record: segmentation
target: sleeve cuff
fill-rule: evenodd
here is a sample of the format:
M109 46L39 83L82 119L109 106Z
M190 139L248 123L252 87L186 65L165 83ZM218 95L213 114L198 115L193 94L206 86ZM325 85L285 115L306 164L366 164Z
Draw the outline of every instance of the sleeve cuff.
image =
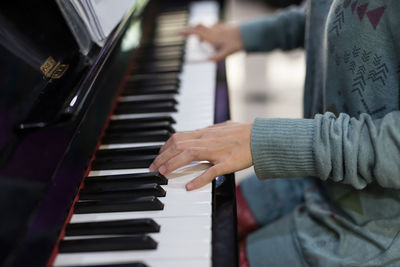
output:
M246 52L256 52L261 51L266 52L276 48L271 45L274 42L269 42L265 40L265 32L268 32L269 29L273 27L269 26L271 19L267 18L258 19L243 23L239 25L240 34L242 38L243 45ZM270 34L270 39L272 39L271 36Z
M251 150L255 171L258 178L262 179L266 178L312 176L316 174L315 167L315 163L313 150L314 119L265 119L257 118L253 125L251 139Z

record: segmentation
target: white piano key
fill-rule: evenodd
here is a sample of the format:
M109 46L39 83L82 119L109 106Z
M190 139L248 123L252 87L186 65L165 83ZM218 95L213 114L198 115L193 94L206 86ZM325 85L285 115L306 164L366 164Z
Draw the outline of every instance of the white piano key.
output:
M147 260L143 260L148 266L153 267L174 267L180 266L201 267L211 267L211 264L210 259L145 259ZM83 266L87 264L83 263L75 263L74 265L79 266ZM113 263L126 263L130 261L121 262L116 259ZM54 265L56 266L63 267L61 266L66 266L66 263L60 263L63 265ZM56 263L59 263L60 261L61 260L57 259ZM65 259L65 257L62 258Z
M189 260L185 259L181 259L178 261L174 259L172 260L167 259L163 260L155 260L149 259L151 260L146 261L150 267L175 267L180 266L201 267L211 267L211 263L210 259L191 259Z
M211 251L210 246L206 246L201 243L191 245L171 246L168 244L160 242L156 250L126 251L104 252L80 253L63 253L58 255L53 266L73 265L108 264L117 262L120 263L135 261L151 262L149 260L177 260L178 262L182 259L184 260L205 259L210 261L211 257ZM174 265L178 267L183 265Z

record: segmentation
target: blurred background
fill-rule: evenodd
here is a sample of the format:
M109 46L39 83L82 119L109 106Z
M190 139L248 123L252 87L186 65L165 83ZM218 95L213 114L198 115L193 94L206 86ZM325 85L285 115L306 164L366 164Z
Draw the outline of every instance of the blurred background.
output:
M305 58L303 49L299 49L291 52L283 52L278 50L268 53L247 54L243 52L237 53L227 58L227 76L230 93L230 101L231 117L233 121L244 122L251 122L257 117L278 118L300 118L302 115L303 86L305 73ZM237 24L259 16L270 16L280 9L291 4L298 4L301 0L253 0L249 1L241 0L228 0L225 12L226 22ZM250 168L236 173L236 180L237 182L250 174L253 170Z

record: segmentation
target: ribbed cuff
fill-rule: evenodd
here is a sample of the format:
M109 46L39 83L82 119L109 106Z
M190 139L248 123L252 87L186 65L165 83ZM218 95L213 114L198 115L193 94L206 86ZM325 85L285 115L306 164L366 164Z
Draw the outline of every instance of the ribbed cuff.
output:
M291 177L310 176L315 175L315 163L313 153L313 142L314 120L310 119L265 119L257 118L253 125L251 139L251 149L254 166L257 177L261 179L268 178L285 177Z

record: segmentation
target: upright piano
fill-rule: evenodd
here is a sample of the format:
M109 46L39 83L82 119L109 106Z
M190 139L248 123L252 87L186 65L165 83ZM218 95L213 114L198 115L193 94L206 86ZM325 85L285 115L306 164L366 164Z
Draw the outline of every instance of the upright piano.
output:
M32 1L15 0L0 2L0 247L0 265L9 267L20 266L101 266L106 267L167 266L237 266L235 186L232 174L219 177L211 184L193 192L186 192L184 185L207 168L207 163L193 163L166 177L148 170L160 147L176 131L190 131L229 119L228 97L223 64L203 61L213 52L194 37L186 39L175 33L188 25L217 23L223 3L216 1L154 1L138 0L107 39L103 47L93 45L88 53L82 53L57 5L54 0Z

